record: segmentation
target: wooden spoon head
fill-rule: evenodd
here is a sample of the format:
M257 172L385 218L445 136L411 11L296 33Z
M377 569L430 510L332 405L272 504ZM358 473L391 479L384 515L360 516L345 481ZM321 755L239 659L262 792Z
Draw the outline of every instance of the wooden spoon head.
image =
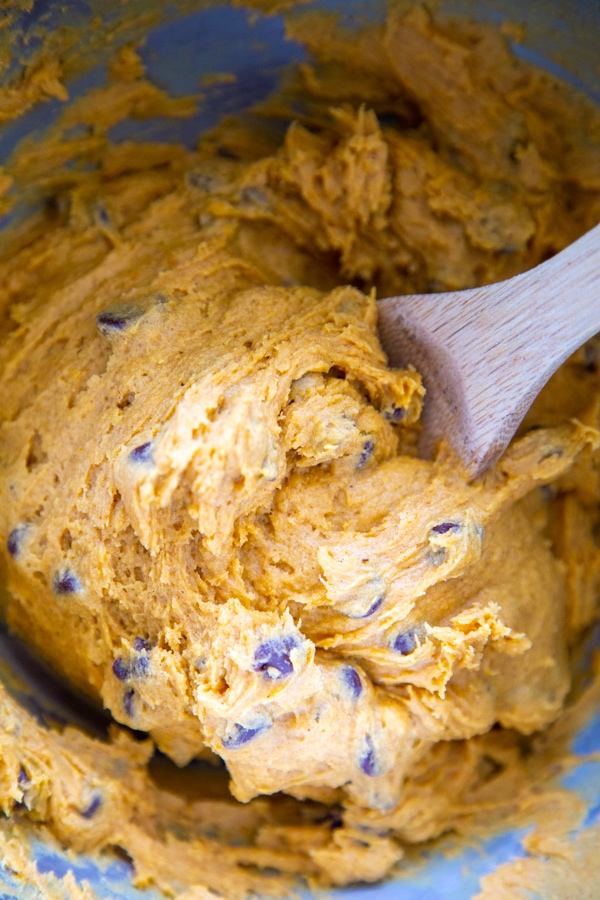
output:
M413 310L423 305L430 307L437 302L452 306L454 296L459 301L467 291L455 294L421 295L386 299L378 302L378 327L380 340L392 367L414 366L421 375L426 392L421 422L423 426L419 441L419 452L425 458L432 459L441 440L445 438L470 476L474 479L496 462L505 450L532 402L548 377L546 373L521 393L515 402L512 396L506 397L504 403L494 394L495 382L490 378L491 394L484 389L479 396L473 397L472 372L463 359L452 354L448 349L444 333L429 327L427 318L414 315ZM486 414L486 402L493 408L494 416Z

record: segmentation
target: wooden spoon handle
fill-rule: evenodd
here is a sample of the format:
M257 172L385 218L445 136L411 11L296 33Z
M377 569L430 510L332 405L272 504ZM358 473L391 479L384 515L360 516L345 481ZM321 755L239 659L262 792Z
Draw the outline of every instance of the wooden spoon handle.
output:
M498 459L543 385L575 349L600 330L600 225L551 259L521 275L493 285L453 293L421 295L384 299L378 304L380 337L392 365L412 364L421 371L428 394L424 408L423 450L430 452L439 437L446 435L474 476Z

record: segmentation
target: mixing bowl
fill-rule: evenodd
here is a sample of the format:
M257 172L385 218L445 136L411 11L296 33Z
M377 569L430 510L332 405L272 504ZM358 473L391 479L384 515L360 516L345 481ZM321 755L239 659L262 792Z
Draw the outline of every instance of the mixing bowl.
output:
M276 12L278 3L262 4L275 11L268 15L245 9L240 4L180 3L167 8L148 28L144 3L127 3L127 27L121 22L123 4L109 0L95 6L74 0L37 0L28 11L13 10L11 25L13 60L2 76L7 80L39 45L41 25L47 33L61 28L90 29L93 15L101 10L106 30L103 44L87 43L84 54L73 41L64 60L71 101L104 81L110 51L126 41L138 39L147 31L141 54L150 80L174 96L197 93L202 83L203 100L197 115L186 118L155 118L118 123L111 132L112 140L161 140L193 146L199 133L216 125L223 116L238 114L269 96L277 86L287 65L304 60L304 48L285 38L283 17ZM600 104L600 70L598 66L600 35L600 7L595 0L574 4L568 0L539 0L534 5L510 0L446 0L439 4L441 11L499 24L506 21L525 26L522 40L512 42L514 52L572 83ZM523 855L521 840L531 828L507 830L475 846L467 846L447 837L436 842L402 878L376 885L345 888L330 893L340 900L423 900L433 898L464 900L477 894L481 878L501 864ZM107 720L55 680L31 657L23 646L4 629L0 631L0 676L14 696L40 718L68 722L100 734ZM64 854L38 840L34 848L39 871L61 876L70 870L78 883L88 882L100 898L162 898L154 887L141 891L131 885L131 869L127 860L102 861L95 856ZM583 828L597 821L600 811L600 762L585 760L587 754L600 752L600 712L580 730L572 749L582 759L562 782L583 797L589 810ZM7 158L23 136L43 134L64 104L60 98L37 104L18 119L7 123L0 134L0 161ZM309 7L338 12L344 25L353 28L384 15L385 4L376 0L322 0ZM0 898L32 898L40 895L0 867ZM25 194L2 226L28 214L40 199ZM581 652L581 667L584 672L600 634L595 632ZM197 765L190 770L188 778L211 777ZM214 73L234 73L236 79L201 79ZM308 5L287 3L285 9L302 12Z

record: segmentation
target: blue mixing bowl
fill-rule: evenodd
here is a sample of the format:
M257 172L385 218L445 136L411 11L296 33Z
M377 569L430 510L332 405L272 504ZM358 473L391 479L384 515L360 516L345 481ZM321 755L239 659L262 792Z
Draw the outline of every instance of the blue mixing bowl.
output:
M266 97L276 88L287 65L305 59L303 47L285 39L283 18L276 14L268 16L252 13L237 5L204 3L192 13L172 10L148 34L141 53L150 80L174 96L197 93L203 75L226 71L237 76L235 81L216 81L201 88L205 96L201 111L193 118L177 119L157 118L119 123L110 134L115 142L127 139L171 141L193 147L200 132L216 125L223 116L240 113ZM440 11L498 23L506 20L525 24L525 41L514 45L514 52L579 87L600 105L600 4L595 0L539 0L528 4L518 0L441 0ZM478 893L481 877L495 870L498 865L523 855L521 840L530 829L508 830L476 846L455 846L450 840L439 842L427 854L426 863L400 880L327 892L334 900L465 900ZM48 715L100 733L105 723L101 716L51 678L28 654L21 644L0 628L0 677L23 704L40 716ZM126 861L103 862L95 856L63 854L38 841L34 844L38 870L61 876L71 870L79 884L86 880L99 897L138 900L164 897L156 889L138 890L131 885L131 869ZM52 31L68 22L79 28L89 27L91 12L88 4L77 0L37 0L30 11L17 15L12 26L23 33L15 45L22 59L38 47L37 25ZM585 754L600 753L600 710L578 735L572 749L583 761L562 779L564 784L581 795L589 810L582 828L594 823L600 815L600 762L585 761ZM0 133L0 161L6 158L25 135L40 134L53 122L63 104L58 99L36 105L25 115L5 126ZM360 23L383 17L386 5L378 0L322 0L309 6L338 12L348 27L360 27ZM71 99L104 82L109 44L84 59L68 85ZM38 898L37 889L23 885L0 866L0 897ZM104 0L102 10L106 21L117 19L122 3ZM115 32L112 47L138 36L134 30ZM10 221L31 211L31 200L23 200L10 217ZM593 645L599 645L600 631L595 631L585 655L588 663ZM15 58L3 76L8 79L18 65Z

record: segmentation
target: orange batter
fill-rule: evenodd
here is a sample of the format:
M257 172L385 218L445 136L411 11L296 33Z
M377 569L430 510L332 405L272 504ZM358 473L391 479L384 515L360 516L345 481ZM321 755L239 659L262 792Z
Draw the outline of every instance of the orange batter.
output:
M2 263L0 304L6 325L1 348L0 528L8 588L5 618L61 675L109 709L115 721L150 735L139 744L115 726L109 746L71 729L46 732L2 693L0 799L10 820L4 850L27 858L18 821L32 819L77 851L120 846L133 858L137 877L187 897L289 889L259 874L262 866L338 884L383 878L411 846L476 818L479 803L502 812L511 778L530 799L517 747L560 716L571 684L570 649L598 613L598 386L595 343L579 353L554 377L502 459L484 478L471 483L443 446L433 463L416 458L415 445L424 392L417 372L388 369L377 339L375 295L455 289L498 280L530 267L565 246L600 219L600 117L585 100L512 58L497 31L465 22L433 21L423 9L390 13L386 25L352 43L325 18L307 18L294 29L320 60L288 87L305 99L306 116L290 127L280 148L242 123L226 123L191 153L164 145L107 147L108 127L140 105L185 115L192 107L149 86L135 52L124 50L112 66L112 83L68 108L40 150L23 146L4 175L53 188L53 213L21 234ZM238 801L283 792L296 800L257 800L242 809L226 798L211 814L206 801L170 800L147 772L153 745L181 766L198 757L224 759ZM78 158L101 162L93 171L61 168L71 153L63 134L78 121L93 122L97 132L78 146ZM231 841L243 827L246 846Z

